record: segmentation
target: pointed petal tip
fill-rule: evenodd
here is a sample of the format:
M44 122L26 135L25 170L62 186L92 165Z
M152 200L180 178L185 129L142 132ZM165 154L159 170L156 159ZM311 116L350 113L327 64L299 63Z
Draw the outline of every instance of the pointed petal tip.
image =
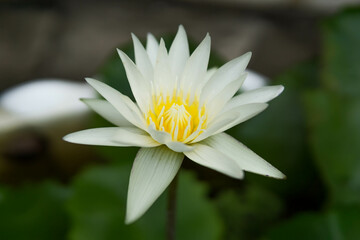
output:
M236 178L235 179L243 180L245 176L245 174L243 170L238 174L240 175Z
M238 175L234 176L230 176L235 179L242 180L245 178L245 173L243 169L239 167L237 168L241 171L238 171Z
M147 33L147 40L149 40L149 39L157 41L155 37L152 33Z
M89 77L85 78L86 82L92 86L96 91L97 89L97 88L99 85L103 86L101 85L106 85L106 84L98 80L91 78L87 78Z
M266 87L274 89L274 92L272 97L269 101L279 96L284 90L284 86L282 85L275 85L271 86L268 86Z
M98 82L98 80L88 77L86 77L85 80L87 83L91 85L97 82Z
M282 180L286 180L287 178L287 176L278 170L278 173L275 175L269 176L271 175L263 175L263 176L275 179Z
M119 55L121 59L122 57L123 59L124 55L126 55L123 51L117 48L118 55Z
M131 33L131 36L134 43L135 45L135 41L137 43L141 43L138 37L133 33Z
M72 138L74 135L75 134L71 133L66 135L61 139L64 141L71 143L80 144L72 139Z
M238 57L233 60L235 64L241 64L239 65L244 67L241 67L245 70L248 64L249 63L252 56L252 52L248 52Z
M185 32L185 29L183 25L181 23L178 28L178 32Z
M241 56L240 57L240 58L244 58L247 63L246 65L249 63L252 56L252 52L250 51L246 53Z
M145 214L148 209L146 209L143 211L136 211L139 209L134 209L130 210L128 207L126 210L126 214L124 223L127 225L128 225L132 224L138 220Z
M211 43L211 39L209 34L208 33L205 37L195 50L192 54L192 56L197 54L194 53L199 52L207 52L205 53L210 54Z
M207 33L204 39L205 40L207 41L205 42L211 42L211 38L209 33Z
M282 93L284 89L284 86L282 85L278 85L279 87L278 95Z
M133 41L134 45L136 40L137 42L138 40L137 36L133 33L131 31L131 37Z
M79 98L80 101L86 104L94 98Z
M64 141L69 142L68 139L69 134L67 135L66 135L61 139Z
M126 64L130 64L133 63L133 62L126 53L125 54L122 50L118 49L117 48L118 54L120 58L123 63L123 64L126 69ZM135 42L134 40L134 44L136 44Z
M175 37L175 38L179 38L179 36L185 37L187 40L187 36L185 28L184 29L183 25L179 25L177 33Z
M89 98L79 98L80 101L88 106L89 106L88 103L88 102L92 100Z
M196 144L194 150L189 152L184 152L185 156L186 156L191 160L201 165L209 168L224 174L230 177L237 179L244 179L244 172L242 168L234 161L219 151L206 145L201 144ZM222 158L222 162L217 161Z
M168 56L168 50L167 50L165 42L163 38L161 38L160 41L159 46L157 52L158 56L157 54L157 58L159 58L159 56Z
M281 180L286 180L287 178L287 176L278 170L278 175L273 178L275 178Z
M90 107L89 104L90 104L94 101L98 101L101 99L95 98L79 98L80 101Z
M126 215L125 220L125 225L129 225L135 222L139 217L133 218L135 217L129 217L127 213Z
M244 145L236 139L229 135L225 133L221 133L205 140L205 144L217 150L227 156L238 164L236 165L245 171L276 179L286 179L286 176L276 168L259 156Z
M161 45L165 46L165 42L163 38L161 38L160 41L160 46L163 46Z
M287 176L278 170L279 169L274 168L276 171L276 173L272 173L272 175L270 175L263 173L256 172L252 170L253 171L248 170L244 170L248 173L250 173L263 176L266 177L278 180L287 180Z
M177 35L182 35L186 37L187 37L186 31L183 25L179 25Z

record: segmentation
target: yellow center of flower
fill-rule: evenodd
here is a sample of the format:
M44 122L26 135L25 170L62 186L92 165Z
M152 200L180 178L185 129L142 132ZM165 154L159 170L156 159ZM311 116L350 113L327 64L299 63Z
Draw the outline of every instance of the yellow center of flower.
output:
M200 134L206 127L206 122L207 118L205 112L205 107L200 108L198 99L196 99L190 104L188 99L185 100L180 96L169 97L163 98L161 94L160 96L153 96L153 100L152 107L146 117L148 125L154 123L157 130L162 131L169 133L172 137L172 141L188 142Z

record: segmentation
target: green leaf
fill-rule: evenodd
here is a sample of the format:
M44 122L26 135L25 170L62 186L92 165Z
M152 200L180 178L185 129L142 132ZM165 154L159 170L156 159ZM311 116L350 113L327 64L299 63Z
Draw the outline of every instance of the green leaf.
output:
M226 190L216 198L216 204L220 211L219 211L225 222L225 227L226 229L224 239L256 239L264 234L265 231L271 226L273 222L279 219L283 209L281 200L271 192L256 185L249 184L243 191Z
M330 18L323 23L323 37L324 41L322 79L321 77L323 88L310 92L305 95L308 124L310 132L310 142L316 161L329 189L331 203L340 204L347 204L356 202L360 202L360 164L359 160L360 156L360 133L360 99L359 95L360 85L360 70L359 66L360 58L360 51L358 47L360 40L359 23L360 25L360 8L355 8L344 11Z
M360 83L360 70L359 66L360 58L360 51L359 47L360 37L360 33L359 29L360 23L360 8L356 8L352 9L349 9L324 21L323 26L323 40L324 38L323 47L323 83L326 88L331 91L347 95L356 97L359 95Z
M360 118L360 98L355 99L351 98L344 98L334 94L323 91L312 91L306 97L309 122L309 126L311 131L310 139L315 158L323 177L329 188L332 202L341 204L360 202L360 160L359 162L360 154Z
M212 240L219 239L222 235L224 226L222 221L216 210L214 205L207 197L208 188L206 184L198 182L193 175L186 171L181 171L180 173L179 186L177 198L178 203L177 208L177 239L183 239Z
M360 234L360 206L350 206L349 207L332 210L325 213L303 213L280 225L270 231L265 239L283 240L291 239L295 240L312 239L345 240L355 240L359 238Z
M6 188L0 189L0 239L23 240L23 239L32 240L65 239L67 228L68 230L68 218L64 207L64 203L69 195L69 190L62 186L51 182L45 182L41 184L29 184L18 189Z
M73 184L73 195L68 202L68 208L72 223L72 227L69 234L69 239L77 240L88 239L100 239L104 240L109 239L115 239L121 237L128 240L128 236L141 237L141 234L135 226L126 227L124 224L126 199L127 179L129 176L129 169L118 167L98 167L87 170L76 178Z
M95 240L118 239L165 239L166 193L161 196L144 216L133 224L129 225L124 225L127 189L130 170L130 165L123 165L121 166L114 166L93 168L86 171L75 180L74 185L74 195L70 200L68 206L72 222L72 228L69 235L72 240L90 239ZM197 182L192 175L185 172L180 174L178 194L177 239L218 239L222 232L222 223L217 214L214 208L206 197L207 188L204 185Z

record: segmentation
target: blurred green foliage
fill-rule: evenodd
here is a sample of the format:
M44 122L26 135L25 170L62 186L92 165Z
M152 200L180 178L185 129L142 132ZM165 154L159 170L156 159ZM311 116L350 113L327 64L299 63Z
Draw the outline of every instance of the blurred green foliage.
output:
M69 222L69 217L65 210L65 203L70 194L70 190L67 188L56 183L50 182L46 182L39 184L28 184L16 190L9 188L3 186L0 190L0 239L7 239L11 240L24 239L34 240L43 239L52 239L57 240L65 239L66 233L70 227Z
M285 92L271 103L269 109L257 117L228 131L234 136L287 175L288 179L281 181L247 173L244 181L235 181L222 176L201 174L212 170L204 168L181 171L179 184L177 214L177 239L360 239L360 121L360 47L360 9L353 7L323 21L321 25L323 48L318 58L295 67L275 79L272 84L281 84L285 86ZM69 239L73 240L140 239L165 239L165 213L167 193L163 194L140 220L129 226L124 225L127 189L132 162L137 152L137 148L122 148L96 147L98 154L108 160L106 164L86 168L65 186L54 182L28 183L20 187L0 186L0 239ZM115 53L99 71L97 77L127 95L132 95L120 60ZM92 127L110 125L104 120L94 115ZM219 57L211 55L210 67L219 66L223 63ZM132 45L120 47L133 59ZM169 45L173 36L164 38ZM192 51L196 44L190 43Z
M79 240L88 239L100 240L116 239L120 236L124 239L165 239L166 194L162 196L140 220L129 226L124 225L127 189L128 181L131 169L131 164L127 165L117 166L95 167L86 171L74 179L73 193L68 202L68 208L72 222L72 227L69 234L69 239ZM196 239L218 239L221 233L222 227L222 223L214 207L209 202L206 197L206 187L202 184L197 182L191 174L187 172L181 172L179 183L178 213L177 217L178 227L177 235L178 239L189 239L196 235Z
M323 34L323 53L319 61L322 67L318 69L317 77L320 82L319 86L309 88L302 94L303 104L306 111L306 121L312 160L316 165L328 193L324 202L318 212L306 213L299 213L290 220L282 223L269 232L268 239L288 239L289 234L294 239L359 239L360 235L360 148L360 95L360 69L358 65L360 58L360 49L358 45L360 38L360 9L356 8L347 10L323 22L322 26Z
M360 224L360 210L359 206L353 206L349 205L349 206L336 209L332 209L323 213L301 213L297 216L271 231L267 239L285 240L290 238L295 240L312 239L325 239L329 240L346 239L358 239L360 235L360 228L358 227Z

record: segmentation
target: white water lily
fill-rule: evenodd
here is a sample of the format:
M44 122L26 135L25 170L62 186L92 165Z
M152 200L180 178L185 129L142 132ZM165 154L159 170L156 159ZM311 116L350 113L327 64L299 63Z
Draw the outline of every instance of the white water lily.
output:
M141 147L134 161L129 182L126 218L126 223L131 223L141 217L172 181L179 169L185 156L197 163L237 179L243 179L243 170L276 178L285 178L282 173L224 131L260 113L268 106L267 102L280 94L283 90L283 86L274 86L264 87L234 96L246 78L245 70L252 53L247 53L227 63L218 69L207 69L210 52L210 38L208 34L190 57L187 37L184 29L181 25L168 53L162 38L159 44L151 34L148 35L146 49L142 45L136 36L132 35L134 44L136 65L121 49L118 52L123 63L136 103L116 90L101 82L93 79L86 79L88 83L100 93L106 100L92 99L83 100L87 105L117 127L90 129L67 135L64 139L70 142L83 144L113 146L136 146Z

